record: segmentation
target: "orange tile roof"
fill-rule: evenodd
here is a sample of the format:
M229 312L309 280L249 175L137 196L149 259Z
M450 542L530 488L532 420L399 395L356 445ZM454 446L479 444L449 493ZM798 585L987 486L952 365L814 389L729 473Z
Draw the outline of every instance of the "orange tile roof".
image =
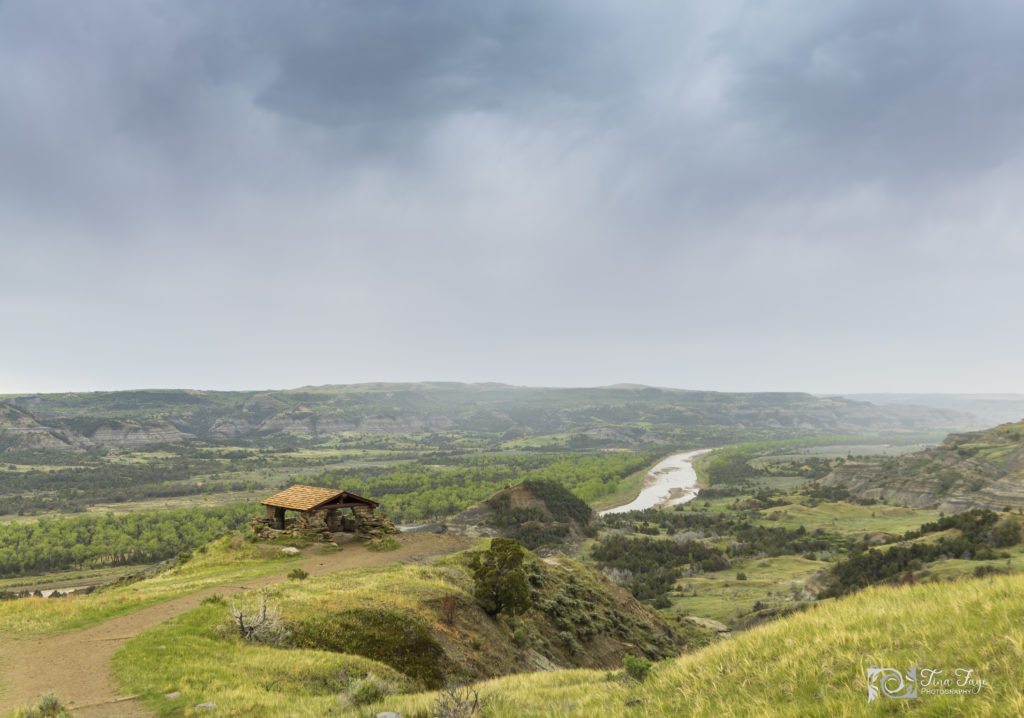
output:
M262 501L262 504L294 510L306 511L328 502L345 493L341 490L301 485L295 485Z

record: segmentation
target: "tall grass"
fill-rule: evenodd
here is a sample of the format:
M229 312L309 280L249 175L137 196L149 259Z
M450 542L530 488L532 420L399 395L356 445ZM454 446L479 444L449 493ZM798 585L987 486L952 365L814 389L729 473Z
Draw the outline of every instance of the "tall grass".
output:
M1024 714L1024 575L898 587L869 589L847 599L820 604L812 609L715 644L700 651L658 664L644 684L628 684L601 671L570 671L512 676L478 684L488 718L518 718L522 716L620 716L813 717L903 715L1004 717ZM956 668L971 669L989 684L975 695L920 695L915 699L883 698L867 703L867 668L874 665L906 670L912 665L944 671L941 676L952 677ZM393 710L409 716L428 715L432 694L394 697L370 710Z

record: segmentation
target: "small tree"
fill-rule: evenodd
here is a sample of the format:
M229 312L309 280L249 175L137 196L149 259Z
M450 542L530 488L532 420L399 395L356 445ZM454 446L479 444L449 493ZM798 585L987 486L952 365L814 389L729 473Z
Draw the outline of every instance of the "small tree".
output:
M523 549L515 540L503 538L493 538L488 552L474 556L470 565L475 579L474 597L482 608L491 616L495 616L504 611L514 615L529 608L528 587L522 564L524 557Z

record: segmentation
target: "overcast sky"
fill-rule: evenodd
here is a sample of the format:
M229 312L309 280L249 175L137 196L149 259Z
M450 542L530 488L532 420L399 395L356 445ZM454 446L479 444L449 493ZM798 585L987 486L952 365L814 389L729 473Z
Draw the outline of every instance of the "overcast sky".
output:
M1024 392L1024 5L1018 2L852 0L656 2L652 0L363 0L346 2L234 0L0 0L0 393L154 387L243 389L370 381L445 380L572 386L633 382L680 388L728 390Z

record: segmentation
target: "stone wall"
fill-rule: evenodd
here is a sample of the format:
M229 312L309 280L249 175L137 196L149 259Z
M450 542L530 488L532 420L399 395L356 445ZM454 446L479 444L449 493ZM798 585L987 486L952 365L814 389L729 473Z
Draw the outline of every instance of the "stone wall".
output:
M390 519L385 516L375 514L373 508L366 506L358 506L353 508L353 513L355 518L357 535L361 538L377 539L389 534L398 533L398 530Z
M283 536L301 537L318 542L333 542L334 538L332 529L354 531L360 538L374 539L398 532L392 521L384 516L377 516L371 507L358 506L353 508L351 515L344 514L339 510L334 517L333 526L328 525L328 511L302 512L286 518L284 530L274 528L275 521L273 516L254 517L249 521L254 536L267 540Z

